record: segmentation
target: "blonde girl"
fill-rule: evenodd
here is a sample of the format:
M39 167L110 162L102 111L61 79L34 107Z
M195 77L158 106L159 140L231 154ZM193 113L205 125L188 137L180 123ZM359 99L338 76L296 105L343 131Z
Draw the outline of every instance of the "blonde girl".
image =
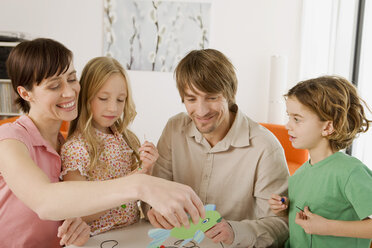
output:
M158 153L156 148L152 143L145 141L142 147L136 135L128 129L128 125L134 120L136 113L128 77L120 63L113 58L105 57L97 57L88 62L83 70L80 82L81 88L78 104L78 117L71 122L68 140L62 148L61 152L62 164L62 169L61 177L66 181L102 181L126 176L135 173L142 173L151 174L152 167L158 158ZM98 234L116 228L133 224L139 220L139 211L136 200L108 210L84 217L83 218L90 226L92 235Z
M325 76L297 83L285 96L289 120L286 126L293 146L297 148L309 150L310 157L309 161L302 165L289 180L289 198L273 194L269 201L272 211L278 215L285 215L289 209L289 238L285 247L369 247L372 236L372 172L360 160L339 151L351 145L353 140L359 133L367 131L371 123L366 117L363 106L364 102L358 95L354 86L345 79L337 76Z

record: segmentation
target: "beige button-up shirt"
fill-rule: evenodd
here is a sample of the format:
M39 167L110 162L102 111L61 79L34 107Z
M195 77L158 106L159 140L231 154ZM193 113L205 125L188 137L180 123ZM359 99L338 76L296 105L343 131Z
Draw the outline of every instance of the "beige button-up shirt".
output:
M234 232L234 241L231 247L278 247L288 238L288 227L286 222L272 213L269 206L268 201L272 193L287 195L287 186L288 172L283 149L277 139L266 129L250 119L238 109L232 126L224 138L212 148L207 141L197 129L192 120L184 113L180 113L169 120L158 142L159 158L154 168L153 175L188 185L198 194L204 204L215 204L217 210L230 224Z

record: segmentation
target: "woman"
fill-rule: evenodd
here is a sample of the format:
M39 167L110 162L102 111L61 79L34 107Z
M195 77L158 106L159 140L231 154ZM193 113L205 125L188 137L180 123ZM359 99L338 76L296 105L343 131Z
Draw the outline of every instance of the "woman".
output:
M60 244L83 244L87 239L85 224L78 219L68 219L58 230L59 220L88 215L112 208L133 200L142 200L149 204L175 226L189 225L186 211L190 214L195 224L205 214L202 203L195 193L187 186L142 174L137 174L117 179L100 182L58 182L61 165L58 153L64 141L59 131L62 121L70 121L77 117L77 101L80 88L72 61L72 53L60 43L49 39L38 39L22 42L13 49L7 61L7 70L14 89L19 95L17 101L25 114L14 123L2 125L0 131L0 226L6 226L7 230L0 231L0 247L52 247L58 245L57 233L61 239Z

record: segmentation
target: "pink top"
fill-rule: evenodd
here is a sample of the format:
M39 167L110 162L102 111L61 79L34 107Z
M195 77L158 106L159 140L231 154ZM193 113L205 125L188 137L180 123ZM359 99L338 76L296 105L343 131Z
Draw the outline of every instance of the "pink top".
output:
M59 247L59 239L57 236L57 230L61 223L60 221L51 221L41 220L38 215L17 198L8 187L1 174L0 175L0 247L21 247L25 248L30 247ZM29 151L30 156L35 163L47 175L51 182L58 182L61 169L60 155L43 139L39 131L32 121L28 116L22 116L13 123L7 123L0 126L0 140L11 139L15 139L25 144ZM62 140L63 138L60 134Z
M133 150L126 143L121 134L114 129L112 129L114 134L106 134L96 130L96 135L101 143L101 147L104 149L99 158L100 164L89 174L89 170L90 160L88 151L89 151L87 143L81 134L74 136L68 140L65 143L61 150L62 165L63 169L61 176L62 177L69 171L78 170L80 174L86 177L90 181L102 181L122 177L128 175L131 171ZM129 225L138 222L139 218L139 210L136 201L124 203L127 207L123 208L119 206L108 210L98 219L88 223L91 228L91 235L95 235L109 230Z

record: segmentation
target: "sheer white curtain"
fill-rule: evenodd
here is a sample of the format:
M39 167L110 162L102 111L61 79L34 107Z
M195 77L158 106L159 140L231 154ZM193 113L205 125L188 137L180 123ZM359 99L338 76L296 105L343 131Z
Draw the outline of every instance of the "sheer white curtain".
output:
M358 88L361 95L363 99L367 102L370 107L372 107L372 2L367 0L365 5L364 22L362 38L361 59L360 67ZM365 163L368 167L372 169L372 128L366 133L359 136L354 143L353 151L353 155L355 156ZM372 119L372 114L367 111L369 119Z
M354 47L354 29L356 20L357 0L303 0L302 36L300 75L301 80L312 78L327 74L336 74L351 80L351 73Z
M354 55L358 0L303 0L302 38L300 76L301 80L307 79L327 74L334 74L342 76L351 81ZM372 108L372 1L366 1L364 17L364 24L363 28L361 58L358 87L359 92L363 99L367 101L368 105ZM359 136L355 141L353 147L353 156L355 156L372 169L372 127L368 132ZM372 115L368 113L370 120Z

